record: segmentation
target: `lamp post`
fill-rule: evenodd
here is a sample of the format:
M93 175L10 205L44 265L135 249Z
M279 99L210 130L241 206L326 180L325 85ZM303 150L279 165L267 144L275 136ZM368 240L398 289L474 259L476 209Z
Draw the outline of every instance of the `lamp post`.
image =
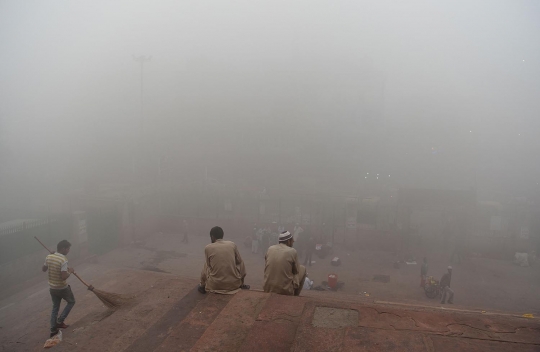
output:
M144 94L143 96L144 88L144 74L143 76L144 68L144 64L151 61L151 56L146 56L142 55L140 56L133 56L133 59L140 64L140 83L141 81L140 88L140 128L141 136L143 135L144 127Z
M151 60L151 56L146 56L142 55L138 56L133 55L133 59L140 64L140 120L139 125L138 138L135 137L136 140L137 138L140 145L144 144L144 138L145 137L144 128L144 74L143 76L144 70L144 64ZM135 177L136 171L136 167L135 156L136 155L132 154L132 172ZM141 154L137 153L140 160ZM134 142L134 148L136 148L135 146L137 142Z

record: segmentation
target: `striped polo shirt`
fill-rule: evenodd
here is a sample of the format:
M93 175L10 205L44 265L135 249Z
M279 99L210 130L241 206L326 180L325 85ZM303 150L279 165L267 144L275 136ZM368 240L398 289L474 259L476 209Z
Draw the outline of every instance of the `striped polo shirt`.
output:
M66 281L62 279L61 275L61 271L67 271L68 266L68 261L66 257L62 254L56 252L56 253L48 255L44 265L48 267L48 278L49 284L51 289L63 289L69 286Z

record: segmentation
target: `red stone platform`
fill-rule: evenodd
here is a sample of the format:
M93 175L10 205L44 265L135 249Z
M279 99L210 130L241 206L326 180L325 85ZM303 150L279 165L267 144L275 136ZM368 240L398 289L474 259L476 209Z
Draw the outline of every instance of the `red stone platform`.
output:
M480 312L460 310L460 307L426 307L372 302L363 297L313 291L304 292L300 297L281 296L254 290L240 292L235 295L200 294L196 289L197 281L167 274L127 270L122 270L103 278L103 288L113 292L134 293L137 297L133 305L114 312L107 311L91 293L78 293L79 299L70 322L72 326L64 331L64 341L52 349L59 351L252 351L260 352L269 351L449 351L540 351L540 324L539 319L500 314L484 314ZM39 336L28 338L28 343L13 350L39 350L44 342L41 330Z

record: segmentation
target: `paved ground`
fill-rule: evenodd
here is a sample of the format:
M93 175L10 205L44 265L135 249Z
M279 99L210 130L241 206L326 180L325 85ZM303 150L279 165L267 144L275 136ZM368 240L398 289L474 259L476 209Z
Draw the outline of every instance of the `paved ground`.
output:
M164 351L182 341L188 341L195 350L217 350L225 341L202 337L220 335L209 328L223 330L225 326L243 330L236 338L242 345L231 344L227 350L249 350L250 336L264 337L279 328L294 351L315 350L306 342L313 332L338 344L342 350L386 350L398 350L405 338L411 344L425 344L427 350L446 350L447 345L459 351L466 340L481 340L478 350L507 350L509 343L520 343L522 350L539 350L539 342L529 336L540 336L536 320L488 314L495 311L504 311L511 314L540 313L538 267L520 268L509 262L477 259L455 266L452 288L456 291L456 305L450 308L487 312L485 314L454 312L447 307L442 311L438 302L426 298L419 287L418 266L404 266L399 269L393 269L394 254L384 252L349 251L338 247L335 254L343 259L342 267L332 267L328 258L322 261L314 257L316 263L308 270L312 279L319 283L332 271L346 284L341 292L305 292L305 298L297 298L293 305L303 308L292 321L294 334L281 324L288 324L286 315L267 324L261 312L268 304L265 294L256 292L240 295L231 303L228 297L211 295L203 301L191 291L196 284L203 262L202 251L209 237L191 235L189 245L181 244L181 236L174 234L157 234L148 237L144 243L118 249L76 267L78 274L101 290L137 295L136 306L109 315L100 302L73 277L69 280L78 301L68 320L72 325L66 332L66 339L61 348L67 350L135 350L134 341L153 341L150 349L159 346ZM48 323L51 305L45 275L39 283L31 281L17 292L0 300L0 345L3 351L30 351L40 349L48 333ZM309 302L318 300L325 307L358 311L358 326L338 327L339 335L333 327L313 326L312 322L318 304ZM235 238L248 269L247 281L254 289L262 287L263 254L253 254ZM430 270L443 273L447 263L433 259ZM390 275L390 283L372 282L374 274ZM246 316L229 318L239 308ZM376 309L366 309L365 304L385 308L384 312ZM359 341L371 341L369 347L354 344ZM477 317L473 324L462 323L472 316ZM509 342L514 337L523 335L525 340ZM426 311L430 313L420 313L420 318L409 312ZM173 334L171 324L180 326ZM183 315L190 318L185 321L177 319ZM457 335L465 338L446 340ZM280 306L288 298L280 298ZM470 337L472 331L481 335ZM388 342L390 334L395 341ZM380 303L391 301L399 304ZM372 315L377 318L366 321Z

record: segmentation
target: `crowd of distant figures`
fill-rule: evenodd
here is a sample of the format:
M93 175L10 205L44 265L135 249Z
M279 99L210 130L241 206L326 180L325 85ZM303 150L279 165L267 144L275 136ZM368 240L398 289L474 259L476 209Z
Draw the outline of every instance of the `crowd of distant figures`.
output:
M255 227L251 236L247 237L244 244L247 247L251 246L252 253L257 253L261 252L265 254L269 247L273 245L278 244L278 239L279 233L271 230L270 227L263 228L259 228Z
M298 223L292 231L295 242L293 247L297 250L299 258L304 254L315 250L317 245L322 248L317 248L317 255L324 254L325 257L329 250L332 246L332 242L327 239L324 233L324 225L319 236L315 236L309 231L304 230ZM244 244L247 248L251 247L252 253L260 253L264 256L270 246L278 244L278 240L279 234L285 231L285 226L277 226L277 231L273 230L270 226L262 227L255 226L252 231L252 234L245 239Z

